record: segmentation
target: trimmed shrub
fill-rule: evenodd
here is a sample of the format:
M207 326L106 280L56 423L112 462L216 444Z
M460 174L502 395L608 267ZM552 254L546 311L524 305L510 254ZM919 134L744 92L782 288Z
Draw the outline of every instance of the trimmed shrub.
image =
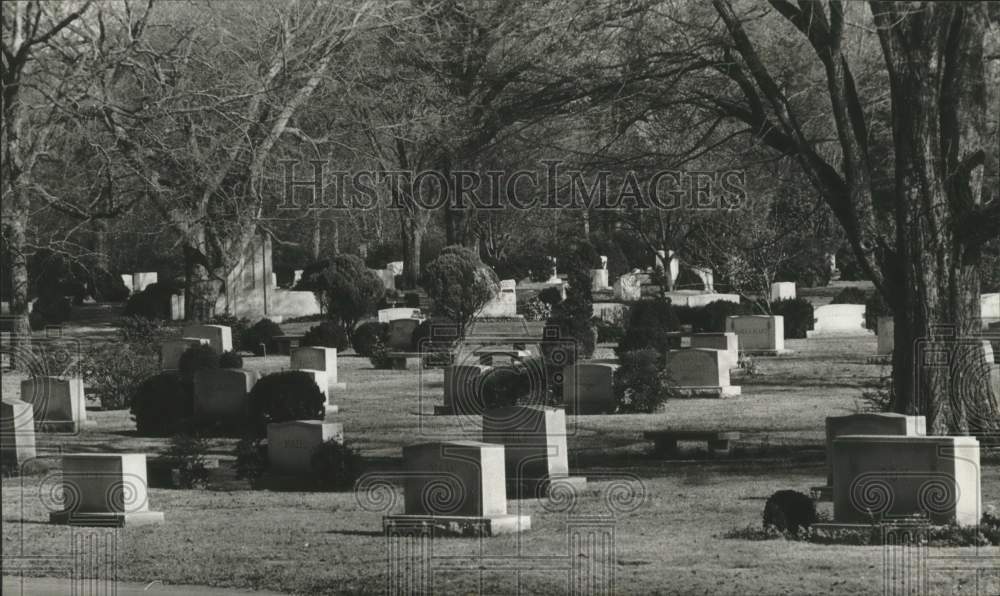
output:
M318 446L311 457L311 468L319 489L340 491L352 489L356 480L364 473L364 460L360 455L348 446L331 439Z
M322 420L325 415L325 397L311 375L300 371L284 371L263 376L252 388L248 397L248 411L252 422L260 436L264 436L267 424L299 420Z
M407 292L404 296L404 306L411 308L420 308L420 296L415 292Z
M782 532L788 532L796 536L800 529L806 530L819 519L814 502L809 496L795 490L780 490L771 495L766 502L763 514L763 527L773 527Z
M814 309L812 303L803 298L796 298L771 302L771 311L773 315L781 315L784 319L784 337L798 339L806 338L806 332L813 329L814 319Z
M269 319L265 318L259 321L249 328L244 332L241 341L241 347L257 356L261 356L267 353L273 353L275 349L273 338L284 334L280 326Z
M529 299L525 302L523 308L519 309L523 311L526 320L531 321L540 321L547 320L551 315L551 305L545 302L536 296Z
M503 366L498 366L487 372L482 381L481 388L484 405L486 410L516 405L532 405L547 404L551 402L548 379L546 377L546 366L541 358L535 357Z
M867 300L867 295L862 289L855 287L845 287L838 292L832 299L831 304L865 304Z
M241 369L243 366L243 358L237 351L226 351L221 354L219 358L219 368L232 369Z
M555 305L552 310L552 315L546 325L549 333L556 332L555 338L575 340L576 345L576 354L578 358L589 358L593 353L596 346L597 334L591 322L593 307L589 267L590 259L598 258L589 244L579 243L576 248L581 253L565 257L564 262L569 284L565 300ZM543 342L542 349L546 348L546 342Z
M160 367L156 353L146 347L120 342L108 344L87 354L81 364L81 375L88 388L88 395L99 399L104 410L121 410L129 408L136 392L143 380L156 373Z
M226 314L213 316L206 324L227 326L231 328L231 333L233 345L233 350L238 352L243 351L250 351L250 346L245 344L244 339L250 326L250 321L246 318L238 318L232 315Z
M629 312L629 317L623 337L616 349L618 355L628 352L650 348L654 349L662 354L671 349L680 349L680 338L671 338L666 336L666 332L679 330L680 322L670 302L662 299L640 300L633 304Z
M556 286L551 286L543 289L539 292L537 298L542 302L551 307L563 301L561 289Z
M128 316L140 316L151 319L169 320L171 316L171 297L177 290L176 284L165 282L151 283L141 292L132 295L126 304L123 315Z
M175 330L164 326L163 321L159 319L152 319L141 316L123 316L115 322L120 339L126 343L159 345L166 336L175 335Z
M358 256L347 254L340 254L329 260L310 265L304 271L299 287L316 293L329 317L340 322L346 331L353 329L358 321L372 313L385 295L385 288L378 276L366 267L364 262Z
M50 297L41 297L33 304L32 313L41 318L45 324L58 325L70 320L72 315L72 302L70 298L55 296Z
M473 316L499 292L499 281L493 270L483 264L475 253L461 246L449 246L444 248L439 256L427 266L422 282L424 288L432 299L434 312L458 324L459 330L463 334Z
M152 376L141 383L132 398L130 412L136 424L138 434L145 436L167 436L184 431L185 421L193 415L193 391L190 384L182 382L181 375L173 370Z
M344 328L341 324L330 321L324 321L318 325L311 327L302 338L301 345L334 348L341 352L351 345Z
M193 384L194 375L197 371L205 369L214 369L219 368L220 358L210 346L203 344L192 346L183 352L178 362L178 368L182 381L189 384Z
M245 437L237 443L234 451L235 459L235 474L237 479L247 479L252 489L256 488L267 467L268 459L266 445L261 438L251 437Z
M375 369L379 369L384 370L392 368L392 361L389 355L391 351L389 347L380 339L376 339L375 343L371 346L369 359Z
M377 341L385 341L388 331L388 325L375 321L369 321L362 324L355 329L353 334L352 343L355 353L361 356L368 357L372 354L372 349Z
M614 392L618 413L653 413L671 396L669 375L662 368L663 355L655 349L642 349L620 353L620 365L614 376Z

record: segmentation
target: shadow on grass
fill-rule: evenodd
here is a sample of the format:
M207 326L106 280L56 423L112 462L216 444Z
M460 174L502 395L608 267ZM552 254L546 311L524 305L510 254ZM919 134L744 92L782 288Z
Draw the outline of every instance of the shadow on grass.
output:
M349 530L331 530L325 533L332 534L347 536L377 537L381 537L385 535L384 532L379 531Z

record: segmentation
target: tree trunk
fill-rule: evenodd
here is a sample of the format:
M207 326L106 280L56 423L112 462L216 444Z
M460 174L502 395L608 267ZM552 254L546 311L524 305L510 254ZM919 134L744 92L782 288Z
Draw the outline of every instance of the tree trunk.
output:
M316 261L320 260L322 235L321 232L321 221L317 212L313 222L312 239L312 255L314 260Z
M3 225L6 247L9 252L10 274L10 315L13 320L11 343L11 368L19 368L17 354L26 354L31 347L31 332L28 315L29 311L27 256L25 252L28 211L19 209L12 211L4 218ZM17 197L10 197L12 206L17 204ZM18 190L11 190L13 195Z
M222 284L213 274L203 253L196 248L189 246L184 246L186 283L185 294L185 321L208 321L216 315L216 305L220 292Z
M405 290L417 287L419 280L421 257L421 246L424 230L422 225L412 217L402 217L402 228L404 263L403 273Z

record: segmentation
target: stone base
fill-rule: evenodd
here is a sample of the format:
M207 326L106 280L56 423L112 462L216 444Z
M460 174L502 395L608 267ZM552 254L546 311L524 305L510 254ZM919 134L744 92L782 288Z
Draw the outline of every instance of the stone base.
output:
M855 331L837 332L821 331L807 330L807 339L845 339L865 337L874 337L875 333L870 331L866 332L861 330Z
M481 516L451 516L407 515L389 515L383 518L383 530L397 535L411 533L420 534L429 532L436 536L485 537L526 531L531 529L530 515L507 515L487 517Z
M741 386L712 386L690 387L679 387L675 388L678 393L681 397L700 398L726 398L741 395Z
M740 351L741 355L756 357L778 357L794 353L794 351L789 349L781 349L779 350L752 350Z
M93 420L85 420L81 422L73 421L35 421L35 430L40 432L76 433L89 428L95 428L98 424Z
M833 498L833 486L817 486L810 488L810 495L813 500L819 502L832 502Z
M892 363L892 355L878 355L876 356L868 357L865 362L870 365L887 365Z
M579 476L570 476L535 479L524 479L518 482L508 476L507 489L508 498L515 499L548 498L551 494L557 500L561 494L571 493L576 496L581 496L587 485L587 477Z
M115 527L150 525L164 523L164 512L147 511L123 513L108 512L98 513L86 513L62 511L50 513L49 522L54 524L78 526Z

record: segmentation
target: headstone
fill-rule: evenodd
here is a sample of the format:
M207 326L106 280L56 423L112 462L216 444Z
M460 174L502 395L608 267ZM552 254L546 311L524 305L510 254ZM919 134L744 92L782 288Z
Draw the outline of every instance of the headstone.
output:
M291 348L290 361L291 367L298 370L305 369L322 371L326 373L328 385L327 390L342 389L343 385L338 382L337 349L331 348L314 346Z
M164 340L160 347L160 366L161 370L175 370L179 368L179 362L183 353L192 347L200 345L210 345L210 341L204 338L200 338L184 337L184 338Z
M379 269L377 270L371 270L382 282L386 290L395 290L395 276L389 269Z
M185 299L184 294L174 294L170 296L171 320L176 321L183 320L185 316Z
M16 399L3 399L0 403L0 451L3 468L18 468L22 465L36 456L33 411L32 404Z
M661 272L665 271L666 267L665 266L667 259L666 251L662 250L656 250L656 257L654 261L654 269Z
M563 402L568 413L578 415L605 414L613 413L617 407L614 395L614 375L619 365L607 363L592 363L583 362L567 366L563 370Z
M402 275L404 268L404 261L393 261L386 264L386 270L394 277L398 275Z
M201 369L194 374L194 413L197 418L206 420L237 421L246 418L247 395L257 381L258 375L254 371L239 369Z
M838 437L848 435L920 436L926 436L926 416L911 416L894 413L861 413L842 416L827 417L825 421L826 437L826 456L828 468L828 483L832 483L833 473L832 467L833 455L833 443Z
M626 273L617 280L614 285L614 295L616 299L624 301L637 301L641 299L641 285L637 276L631 273Z
M322 370L308 369L299 368L295 370L298 372L304 373L310 376L324 397L325 402L329 404L329 385L328 376L326 372Z
M489 301L480 311L476 316L483 317L513 317L517 315L516 287L516 280L508 279L500 281L499 291L496 296Z
M557 268L557 258L549 256L550 265L549 278L545 283L561 283L561 279L558 277Z
M739 351L748 354L754 354L777 355L785 352L784 343L784 324L783 316L747 315L727 316L726 331L736 333L738 338Z
M439 413L450 415L482 415L484 408L482 389L487 373L494 369L490 366L479 364L458 364L444 367L444 404Z
M270 469L278 474L310 474L313 470L311 463L313 455L319 446L331 440L343 443L343 424L316 420L299 420L267 424L267 452Z
M740 304L740 296L736 294L706 293L686 294L682 300L673 300L673 297L681 292L672 292L667 294L673 301L674 305L685 305L691 307L701 307L711 303L720 301L729 302L736 304Z
M388 323L387 344L390 349L406 351L412 349L412 339L413 333L419 325L420 321L416 319L394 319Z
M304 270L300 269L298 270L294 270L293 275L293 287L297 286L300 281L301 281Z
M150 285L158 282L158 276L157 272L139 272L133 274L133 283L132 288L134 293L138 293L143 291Z
M691 348L669 351L666 356L666 369L677 389L682 395L694 397L729 397L741 394L741 387L730 385L730 357L728 353L720 350L700 348Z
M68 454L62 456L63 494L65 498L63 510L50 513L50 521L55 524L117 526L161 523L165 520L162 512L149 511L149 502L146 455L135 453L114 454L98 453Z
M866 523L923 517L935 524L956 523L963 526L978 526L982 513L979 441L969 436L901 436L843 435L833 441L833 499L835 523Z
M120 276L123 283L130 294L133 292L134 286L134 279L132 274L121 274Z
M815 309L814 314L815 321L813 330L807 331L807 338L820 337L866 335L872 333L864 327L866 306L862 304L829 304Z
M592 317L601 319L607 322L621 324L625 321L627 310L626 306L622 303L608 302L593 302L592 307Z
M209 344L217 354L233 350L231 327L220 325L189 325L184 327L182 332L182 336L188 338L201 338L209 340Z
M382 309L378 311L378 322L383 323L389 323L395 320L402 319L421 319L422 315L420 309L416 309L407 307L405 308L394 308Z
M32 404L34 424L42 430L76 432L87 422L83 381L79 378L64 379L55 377L35 377L22 381L20 400Z
M739 353L738 338L736 334L732 332L727 332L723 333L696 333L691 335L690 340L690 347L695 348L703 348L724 351L729 358L730 369L738 366L738 357Z
M277 274L273 272L272 272L270 276L271 285L269 286L273 289L278 287L278 283Z
M600 269L594 269L590 270L591 286L591 291L601 291L609 289L608 280L608 270L604 268Z
M832 276L836 276L837 272L836 258L835 254L827 253L825 257L825 261L829 272Z
M701 279L703 286L703 292L709 294L714 294L714 274L712 270L707 268L693 267L691 269L693 273Z
M771 302L794 299L796 298L796 286L795 282L773 282L771 286L770 298Z
M983 328L989 328L990 324L1000 322L1000 293L981 294L981 315Z
M893 353L894 347L894 318L891 316L880 316L877 320L877 354L882 355L889 355Z
M608 266L608 257L603 255L600 255L600 261L601 269L607 270Z

